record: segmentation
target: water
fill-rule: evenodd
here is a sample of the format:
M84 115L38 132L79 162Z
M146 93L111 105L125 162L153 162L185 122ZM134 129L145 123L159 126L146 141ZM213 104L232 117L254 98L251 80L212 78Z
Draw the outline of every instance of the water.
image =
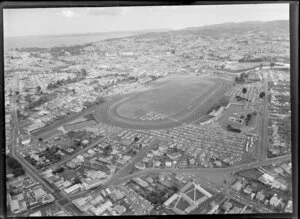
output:
M107 39L114 38L130 36L138 34L139 33L127 32L122 33L98 33L94 34L76 35L49 36L28 36L14 37L10 37L4 38L4 51L7 52L12 49L21 48L37 47L42 48L48 48L58 46L68 46L93 42L99 41Z

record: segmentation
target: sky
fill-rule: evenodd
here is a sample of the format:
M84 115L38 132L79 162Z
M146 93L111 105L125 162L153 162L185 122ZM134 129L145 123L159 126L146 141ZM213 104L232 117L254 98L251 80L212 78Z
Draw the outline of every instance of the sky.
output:
M243 5L209 5L187 6L178 6L116 7L105 7L89 8L85 7L77 8L46 8L24 9L3 9L4 33L4 37L40 35L58 35L80 33L87 33L134 30L161 29L159 28L180 29L188 27L197 27L205 25L229 22L258 21L285 20L289 19L289 4L245 4Z

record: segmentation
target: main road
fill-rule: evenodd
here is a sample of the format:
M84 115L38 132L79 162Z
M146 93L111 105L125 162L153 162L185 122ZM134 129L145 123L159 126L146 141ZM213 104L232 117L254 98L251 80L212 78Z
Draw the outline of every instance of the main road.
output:
M258 133L259 137L257 148L257 159L261 161L267 158L267 154L268 134L268 88L268 80L266 75L264 75L263 82L263 89L265 93L265 97L264 97L262 106L261 107L261 115L259 115L260 120L259 123Z
M12 143L11 147L10 154L13 157L21 163L26 173L31 176L31 177L42 185L48 193L52 194L55 199L57 204L63 209L66 210L64 206L60 205L58 201L64 199L68 200L62 195L60 193L58 189L43 178L32 165L25 160L18 152L17 154L17 145L19 145L19 137L18 139L19 126L17 114L17 100L18 96L17 92L19 92L19 77L17 73L14 78L13 87L12 101L11 105L12 123ZM78 215L81 213L79 209L72 203L70 203L72 211L73 214Z
M175 168L149 168L135 172L131 174L129 170L131 170L132 165L141 159L137 159L133 162L127 165L102 185L96 188L92 189L88 191L81 191L81 192L69 195L68 197L73 199L81 196L89 192L98 192L104 188L110 185L116 185L121 184L136 177L140 177L153 174L172 173L176 173L180 174L184 173L193 174L204 173L208 175L211 173L222 174L228 175L260 167L291 160L291 155L284 155L284 156L267 159L263 161L257 161L253 162L225 168L187 168L183 169ZM157 143L154 140L153 144Z

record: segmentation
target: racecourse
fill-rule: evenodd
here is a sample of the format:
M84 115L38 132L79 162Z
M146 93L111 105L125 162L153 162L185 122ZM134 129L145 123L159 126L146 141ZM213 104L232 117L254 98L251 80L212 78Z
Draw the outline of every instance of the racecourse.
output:
M181 86L178 86L178 79L169 81L170 84L174 80L176 85L160 83L163 88L159 86L159 83L154 83L152 89L141 92L132 92L113 99L107 102L96 109L94 115L97 121L124 128L139 129L161 129L174 127L186 123L192 122L204 115L215 102L217 102L232 85L230 81L221 78L203 77L191 77L188 82L188 78L182 78L182 83L186 85L185 87ZM132 105L132 110L137 111L139 106L144 107L146 101L150 102L146 104L156 107L151 107L158 113L164 113L166 118L159 120L142 120L131 118L133 114L127 113L123 113L130 110L129 106ZM165 108L165 102L171 104L172 108ZM169 110L177 106L175 105L178 104L177 110ZM152 99L150 98L159 98L159 101ZM192 98L188 98L190 94ZM161 102L161 106L157 104ZM196 86L200 88L197 90ZM141 97L142 101L138 99ZM138 104L131 104L133 103L140 103Z

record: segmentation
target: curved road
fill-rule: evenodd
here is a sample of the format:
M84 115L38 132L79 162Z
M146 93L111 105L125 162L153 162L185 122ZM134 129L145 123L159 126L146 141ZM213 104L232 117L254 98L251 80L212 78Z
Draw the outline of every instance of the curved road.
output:
M291 155L285 155L283 156L267 159L264 161L257 161L253 162L225 168L187 168L183 169L173 168L149 168L132 173L131 174L124 168L125 171L120 170L121 174L114 174L107 182L100 186L86 191L86 190L77 193L71 194L67 197L71 199L78 198L87 193L87 191L91 192L98 192L103 189L110 185L119 185L131 179L136 177L140 177L152 174L171 173L177 173L196 174L200 172L209 174L214 173L226 175L244 171L263 166L267 166L275 163L279 163L291 160Z

